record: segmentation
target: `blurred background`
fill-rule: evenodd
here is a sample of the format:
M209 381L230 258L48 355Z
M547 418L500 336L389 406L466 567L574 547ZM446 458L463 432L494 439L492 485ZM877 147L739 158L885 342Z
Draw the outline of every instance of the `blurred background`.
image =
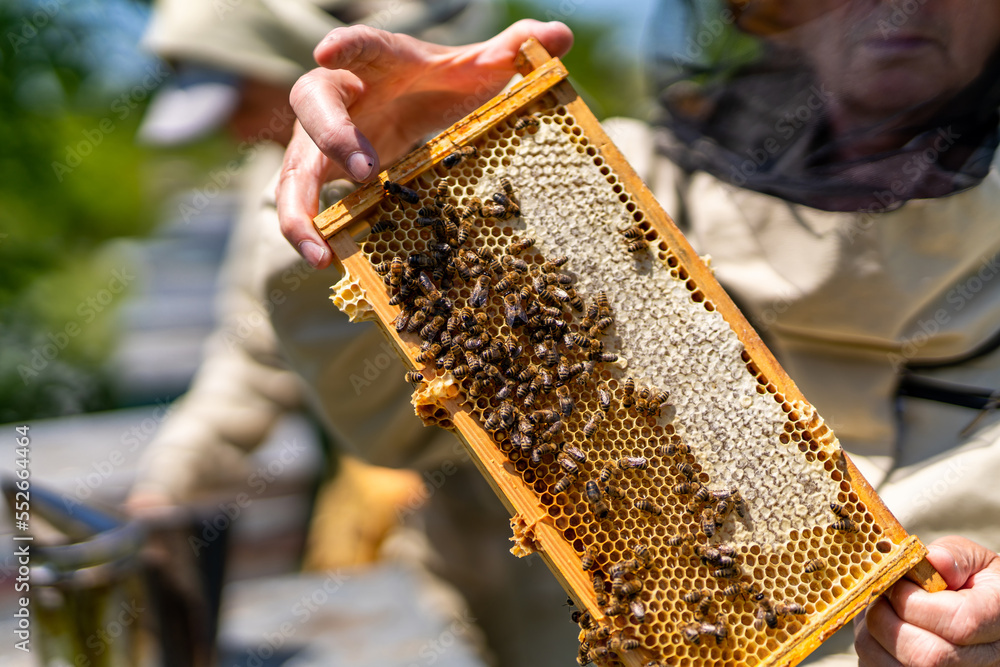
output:
M140 43L153 11L153 3L140 0L6 0L0 4L0 362L0 472L15 473L15 428L28 425L32 489L50 489L55 514L87 505L118 519L144 450L171 409L171 403L188 389L201 361L205 342L217 323L215 301L225 249L240 207L243 164L254 156L246 135L223 122L205 123L178 142L142 136L152 102L165 88L177 85L176 63L161 61ZM239 589L239 582L297 573L301 569L305 535L324 458L322 438L307 417L288 414L253 457L262 470L280 468L280 480L251 505L237 507L226 526L224 595L243 602L221 606L220 636L230 652L219 657L220 664L286 664L282 651L239 650L237 636L255 623L245 610L268 605L269 589ZM647 117L651 100L640 67L649 46L678 38L670 29L653 36L646 29L656 0L623 3L606 0L500 0L492 3L491 33L522 17L562 20L573 28L577 43L565 59L575 84L597 116ZM41 664L43 653L16 651L11 640L17 571L10 511L2 513L0 527L0 664ZM98 634L96 654L110 660L113 637ZM206 0L220 15L236 7L241 0ZM118 616L123 634L139 611ZM64 542L86 528L62 526ZM44 501L35 495L32 511L40 512ZM132 542L125 540L118 556L125 558ZM219 611L219 600L208 603L209 615ZM38 576L62 577L57 568Z

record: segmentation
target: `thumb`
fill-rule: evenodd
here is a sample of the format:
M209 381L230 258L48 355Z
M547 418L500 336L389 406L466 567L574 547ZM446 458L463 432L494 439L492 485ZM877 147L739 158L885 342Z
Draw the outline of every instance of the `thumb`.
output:
M929 545L927 559L947 582L949 590L961 590L973 575L983 570L999 557L996 553L970 540L957 536L949 536L938 539Z

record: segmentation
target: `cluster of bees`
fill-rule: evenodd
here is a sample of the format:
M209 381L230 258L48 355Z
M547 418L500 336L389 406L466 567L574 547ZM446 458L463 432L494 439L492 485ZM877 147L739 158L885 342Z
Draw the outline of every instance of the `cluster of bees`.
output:
M648 242L645 237L646 232L640 226L634 225L619 232L623 237L626 242L626 249L631 253L637 253L649 247Z

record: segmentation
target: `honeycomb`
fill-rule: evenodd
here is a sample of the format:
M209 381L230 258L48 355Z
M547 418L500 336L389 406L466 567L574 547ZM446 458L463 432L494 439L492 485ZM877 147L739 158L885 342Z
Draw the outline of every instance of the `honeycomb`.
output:
M332 288L331 302L346 315L351 323L377 319L374 311L364 295L364 290L359 281L349 272L345 272L344 276Z
M547 98L495 123L403 184L384 183L384 195L362 216L368 227L357 241L373 277L370 290L384 290L394 318L379 314L389 336L396 335L416 370L414 404L425 423L456 427L455 412L472 416L476 428L457 430L464 438L486 433L508 473L517 477L541 510L537 517L518 512L512 521L515 556L546 551L539 525L552 526L572 557L551 563L580 608L572 617L581 625L579 664L768 664L786 655L807 633L828 627L859 587L871 587L900 550L856 488L835 437L808 403L785 395L768 376L650 218L648 206L624 183L568 105ZM347 278L334 288L336 302L347 304L367 303L366 290Z

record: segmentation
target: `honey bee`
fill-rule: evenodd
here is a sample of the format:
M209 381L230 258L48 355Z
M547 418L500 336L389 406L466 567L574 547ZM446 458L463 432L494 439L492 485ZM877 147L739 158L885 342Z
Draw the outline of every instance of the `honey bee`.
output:
M807 613L805 607L799 604L790 603L788 604L780 604L775 606L775 612L779 615L803 615Z
M424 381L424 376L420 372L414 371L409 371L404 375L404 379L406 382L415 384Z
M557 348L549 341L545 341L545 342L538 344L535 349L537 355L540 357L544 364L550 367L556 366L560 360Z
M707 487L700 485L693 495L693 501L704 503L710 500L711 495Z
M568 417L572 415L576 403L570 394L569 388L564 385L557 388L557 393L560 410L564 417Z
M689 533L685 532L669 536L665 541L668 546L675 547L681 547L683 544L692 540L692 537Z
M387 231L391 231L397 229L397 224L394 220L387 218L383 218L370 227L370 233L375 234Z
M588 421L585 425L583 431L584 436L588 439L591 439L597 431L604 415L599 412L593 413Z
M611 605L604 607L601 611L607 616L616 616L625 614L627 610L625 605L618 601L614 601Z
M735 597L743 595L752 594L756 592L754 585L748 582L743 581L741 582L731 584L721 589L721 594L725 597Z
M648 404L651 410L658 411L661 405L667 402L669 395L668 391L660 390L654 390L649 399Z
M493 201L490 201L483 203L480 209L482 216L486 218L505 219L508 215L508 210L499 204Z
M442 163L445 168L452 169L462 162L464 159L478 156L478 150L473 146L465 146L451 153L442 160Z
M712 576L716 578L721 578L732 579L740 576L740 570L734 566L730 566L728 567L724 567L718 568L712 571Z
M604 463L599 474L599 479L601 483L606 484L610 481L616 469L615 462L609 461Z
M474 379L470 385L469 394L474 397L480 396L485 392L486 388L486 383L479 379Z
M442 200L446 200L450 195L450 184L447 178L440 178L435 181L430 193L438 205L442 205Z
M589 383L592 374L595 367L595 362L591 361L585 361L574 366L579 366L579 371L577 374L576 384L585 385Z
M414 222L415 226L419 228L432 227L437 225L440 223L440 219L436 217L432 217L418 216Z
M596 550L592 547L588 547L581 558L581 565L583 570L588 571L594 568L596 561Z
M700 590L697 589L687 592L682 595L682 600L690 604L696 604L705 598L711 598L711 591L707 589L702 589Z
M850 518L843 518L829 525L829 528L835 531L839 531L852 533L860 531L858 527Z
M711 610L713 602L712 598L703 598L698 605L698 614L703 618L707 617Z
M682 635L684 639L691 643L696 645L700 643L701 634L699 632L699 627L697 623L692 625L687 625L681 629Z
M640 227L636 226L632 226L624 230L619 231L625 239L632 240L639 239L643 237L645 232Z
M603 317L599 319L590 330L591 337L596 338L614 323L613 317Z
M631 469L644 470L648 468L648 460L644 457L621 457L618 461L618 467L621 469Z
M684 462L680 462L682 463L675 464L674 467L678 472L690 481L692 480L695 474L695 470L691 464Z
M470 371L470 366L462 364L464 365L456 365L451 371L452 375L456 380L460 380L469 375Z
M444 239L451 245L458 246L457 238L459 231L458 223L451 219L445 219L435 228L435 232L438 237Z
M592 575L592 585L595 593L600 599L605 593L605 583L599 570ZM606 633L603 637L607 637Z
M504 401L499 407L499 413L501 421L505 426L510 427L514 421L514 412L512 404L508 401Z
M417 192L390 180L387 180L382 183L385 194L410 204L415 205L419 203L419 196Z
M588 502L595 504L603 498L599 487L597 483L593 481L588 481L585 486L585 494Z
M576 461L564 454L560 454L557 458L557 461L564 471L569 474L575 475L579 474L579 467ZM593 483L596 489L596 483L588 482L588 485ZM589 485L588 490L589 492Z
M532 449L531 458L532 462L536 464L541 463L542 457L548 454L558 451L558 448L552 443L544 443Z
M530 364L525 367L516 375L516 379L522 383L530 381L533 378L538 374L538 368L534 364Z
M587 611L580 612L576 611L573 615L573 622L577 623L582 629L589 629L593 627L593 619L591 614Z
M412 316L412 311L403 309L393 320L394 329L399 333L405 331Z
M561 382L565 382L572 378L576 370L575 365L571 365L565 356L560 356L556 369L557 376Z
M611 394L606 384L602 382L597 388L597 396L600 409L606 414L610 411Z
M633 541L629 546L635 556L648 567L652 559L652 555L647 545Z
M441 211L444 216L449 220L456 223L460 220L458 209L451 203L447 203L442 206ZM457 236L457 226L454 235Z
M512 273L506 273L503 277L495 286L496 291L501 294L506 294L512 290L517 277Z
M820 558L816 558L809 561L805 564L803 569L805 573L813 573L825 568L825 564L824 560Z
M474 289L468 301L471 306L478 308L484 307L489 298L491 279L489 275L483 275L478 278Z
M748 509L745 501L737 488L733 487L731 490L730 500L733 504L735 510L740 518L745 518Z
M713 517L717 526L722 526L724 523L731 509L731 503L729 499L719 500L715 507Z
M402 280L404 267L404 262L401 257L395 256L391 261L389 267L389 272L390 286L397 288L400 286Z
M685 443L671 443L667 445L659 447L657 451L659 453L668 456L682 456L690 453L690 447Z
M580 463L585 463L587 460L587 455L581 450L571 445L565 445L562 451Z
M636 509L658 516L662 515L662 508L653 502L645 498L634 501L634 505Z
M754 629L758 631L763 630L765 623L769 629L773 629L777 627L778 616L769 600L762 598L758 603L757 609L753 623Z
M585 305L582 298L573 290L567 290L570 296L569 303L571 307L578 312L582 312Z
M512 329L522 324L526 324L528 320L519 299L518 295L507 293L504 297L505 317L507 325Z
M440 316L435 316L433 320L422 328L419 335L426 340L432 340L436 339L444 327L445 323L445 317L438 315Z
M709 538L713 537L716 531L717 525L715 521L714 513L711 508L705 508L702 514L701 521L701 528L705 535Z
M649 247L648 242L644 239L639 240L628 243L627 247L627 251L631 253L639 252Z
M567 263L570 259L566 256L559 256L541 264L540 270L544 273L553 273Z
M427 362L432 360L443 354L443 349L440 344L434 343L429 347L418 355L415 360L421 363Z
M632 638L628 638L624 635L624 631L621 631L608 641L608 646L613 652L620 653L627 651L635 650L640 647L640 642L636 639Z
M519 132L526 129L539 126L540 122L536 116L532 115L528 115L518 118L514 125L514 130Z
M590 340L588 337L578 332L568 332L564 337L564 341L568 347L583 347L588 345Z
M716 640L717 645L727 638L728 634L728 629L725 624L717 620L716 623L703 623L699 624L697 631L699 635L708 636L713 636Z
M643 584L640 580L636 579L625 583L619 588L618 596L626 598L632 597L638 594L643 588Z
M605 494L610 497L616 499L623 499L627 496L622 488L611 484L605 485Z
M829 505L832 512L838 517L843 519L847 519L851 518L851 512L844 506L838 503L832 502Z
M574 481L574 476L567 474L560 478L552 488L551 491L554 495L561 493L569 489L572 485Z
M491 411L489 415L484 424L484 428L488 431L495 431L500 428L501 422L500 417L498 412Z
M596 296L596 303L598 307L600 316L605 316L611 312L610 303L605 290L600 290Z
M635 384L634 379L630 377L631 378L627 378L623 386L623 394L622 405L627 408L632 407L634 403Z
M560 415L557 411L550 409L543 409L532 412L528 417L529 420L532 424L545 423L551 424L560 421Z
M456 238L459 246L465 245L465 244L472 235L474 228L473 221L466 216L472 215L471 214L468 208L464 208L459 216L463 218L458 227L458 231Z
M405 330L409 333L414 333L420 329L426 322L427 316L425 311L416 311L410 318Z

